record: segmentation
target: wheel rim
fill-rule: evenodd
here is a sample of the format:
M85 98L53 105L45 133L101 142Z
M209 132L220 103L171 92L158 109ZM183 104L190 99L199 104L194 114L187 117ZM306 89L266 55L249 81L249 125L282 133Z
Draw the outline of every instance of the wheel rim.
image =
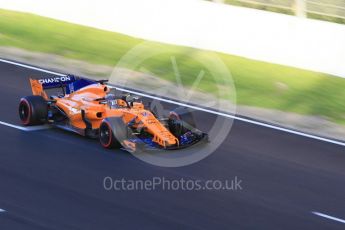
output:
M100 128L100 136L99 134L101 144L105 147L109 147L111 143L112 139L112 132L110 127L107 123L103 123Z
M19 109L19 114L20 118L23 123L24 124L28 124L30 119L30 108L28 104L24 99L23 101L21 101Z

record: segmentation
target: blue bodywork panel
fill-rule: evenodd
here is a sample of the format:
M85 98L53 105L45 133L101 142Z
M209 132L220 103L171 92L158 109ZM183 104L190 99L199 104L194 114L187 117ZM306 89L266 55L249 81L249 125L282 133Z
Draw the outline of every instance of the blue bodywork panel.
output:
M66 94L69 94L74 92L84 87L95 83L94 81L86 79L80 79L78 80L77 80L71 83L66 86Z

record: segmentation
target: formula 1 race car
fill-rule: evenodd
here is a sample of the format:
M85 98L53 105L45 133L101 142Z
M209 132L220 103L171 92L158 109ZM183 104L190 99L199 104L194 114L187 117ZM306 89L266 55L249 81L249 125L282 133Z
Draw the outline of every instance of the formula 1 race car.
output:
M203 140L207 140L207 135L196 128L192 113L188 108L182 107L172 111L167 118L158 118L153 111L146 109L140 98L130 94L121 92L115 88L107 85L105 80L95 81L70 75L58 77L39 79L30 79L33 95L24 97L20 100L19 107L19 115L23 125L27 126L30 125L49 124L63 129L72 131L84 136L94 138L98 138L102 146L106 148L123 148L131 152L141 149L178 149L190 146ZM47 89L55 89L55 91L61 87L62 93L48 96Z

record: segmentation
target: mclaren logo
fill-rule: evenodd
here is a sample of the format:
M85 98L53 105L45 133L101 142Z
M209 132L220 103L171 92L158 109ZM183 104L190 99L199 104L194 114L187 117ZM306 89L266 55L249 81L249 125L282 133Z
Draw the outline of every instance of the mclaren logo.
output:
M63 76L59 77L49 78L44 79L40 79L39 82L39 83L44 84L48 84L57 83L71 81L71 77L69 76Z

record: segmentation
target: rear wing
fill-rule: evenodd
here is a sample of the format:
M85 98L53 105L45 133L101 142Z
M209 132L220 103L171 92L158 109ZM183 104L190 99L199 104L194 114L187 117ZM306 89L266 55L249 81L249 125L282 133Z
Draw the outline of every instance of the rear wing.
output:
M43 89L48 89L64 87L71 83L75 82L78 79L73 75L67 75L65 76L59 76L55 77L38 79L38 82L42 85Z
M34 79L30 78L30 82L32 90L33 95L37 95L41 96L47 100L48 100L48 96L46 92L45 91L46 89L61 88L63 92L64 95L65 93L65 89L67 85L71 84L77 80L77 78L73 75L68 75L64 76L59 76L46 78Z
M70 94L84 87L95 83L99 83L103 84L107 80L102 80L96 81L85 78L79 77L73 76L75 75L67 74L69 75L62 76L50 77L46 78L34 79L30 78L30 82L33 94L34 95L38 95L44 97L47 101L48 97L48 96L45 90L48 89L61 88L64 95L66 94Z

